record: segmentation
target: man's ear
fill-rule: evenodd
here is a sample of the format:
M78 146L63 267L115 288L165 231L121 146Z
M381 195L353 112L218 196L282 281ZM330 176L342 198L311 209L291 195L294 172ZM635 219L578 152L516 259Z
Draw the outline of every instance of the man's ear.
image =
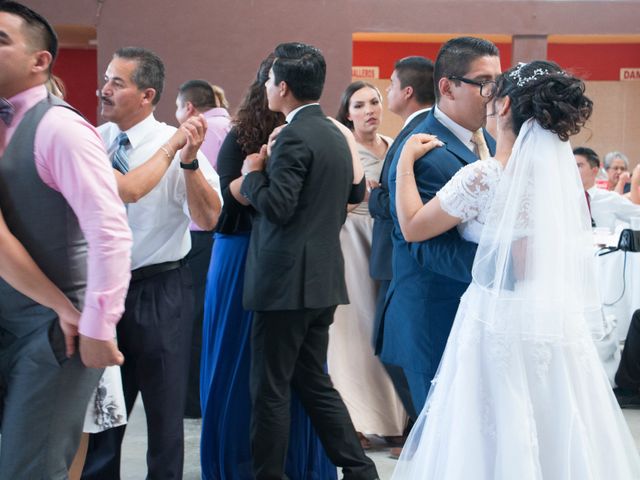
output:
M31 70L35 73L38 73L48 71L52 61L51 53L45 50L41 50L34 53L34 63Z
M280 82L278 86L279 88L279 92L280 96L284 98L290 91L290 90L286 82L284 80Z
M444 77L439 80L438 85L439 92L441 97L445 97L453 100L455 98L451 87L453 81L445 77Z
M196 115L199 113L192 103L193 102L187 101L185 104L187 115L189 117Z
M413 87L412 86L408 86L403 89L404 97L407 100L411 99L413 97L414 91Z
M143 103L147 103L152 104L154 99L155 99L156 94L156 90L153 88L151 88L150 87L143 90Z

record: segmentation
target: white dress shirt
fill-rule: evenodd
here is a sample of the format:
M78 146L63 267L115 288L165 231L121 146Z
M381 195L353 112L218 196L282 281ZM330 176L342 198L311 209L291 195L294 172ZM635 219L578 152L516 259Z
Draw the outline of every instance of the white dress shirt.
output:
M412 113L405 121L402 128L404 128L416 117L421 114L421 113L430 111L432 107L426 107L428 108L421 109Z
M319 103L315 102L314 103L304 104L291 111L286 117L285 119L286 123L290 123L298 112L303 109L310 106L315 105L319 105Z
M441 124L453 133L470 151L475 152L475 144L472 142L473 132L459 125L451 119L435 105L434 107L434 116Z
M189 228L190 219L187 201L186 184L178 158L174 158L161 180L149 193L135 203L127 204L127 210L129 225L133 234L132 261L131 269L135 269L160 263L179 260L185 257L191 247ZM152 114L125 132L130 142L127 152L130 171L149 159L175 132L176 128L159 121ZM110 158L118 146L117 137L121 132L115 123L109 122L98 127L98 131L102 137ZM199 167L206 180L222 199L218 175L204 155L200 151L198 155Z
M591 214L596 227L603 227L611 229L613 231L618 223L623 222L629 225L631 217L640 217L640 206L633 203L623 196L615 192L598 188L594 186L587 190L590 196Z

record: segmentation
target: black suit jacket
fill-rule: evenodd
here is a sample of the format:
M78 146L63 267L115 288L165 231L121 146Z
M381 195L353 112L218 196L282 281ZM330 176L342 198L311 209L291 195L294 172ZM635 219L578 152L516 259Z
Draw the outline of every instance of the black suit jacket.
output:
M393 246L392 242L393 220L390 213L390 206L388 182L389 168L397 150L404 141L413 131L428 115L428 110L417 115L401 130L386 154L380 178L380 187L372 190L368 203L370 215L375 219L372 234L372 244L370 258L370 277L379 280L392 280L392 256Z
M311 105L300 110L278 136L264 172L251 172L245 178L240 191L258 211L253 226L246 265L243 302L246 309L259 311L288 310L326 307L348 302L344 276L344 263L338 235L346 217L346 208L353 181L353 169L350 151L344 136L324 114L318 105Z

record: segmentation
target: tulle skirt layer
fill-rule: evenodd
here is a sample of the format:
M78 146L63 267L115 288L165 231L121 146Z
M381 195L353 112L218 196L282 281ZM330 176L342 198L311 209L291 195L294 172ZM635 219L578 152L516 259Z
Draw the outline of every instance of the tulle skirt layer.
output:
M426 479L525 480L567 480L640 479L640 458L625 420L618 406L587 328L561 340L543 340L524 337L513 332L502 334L491 331L467 300L475 288L473 284L463 298L437 375L433 383L426 405L412 431L393 476L394 480Z

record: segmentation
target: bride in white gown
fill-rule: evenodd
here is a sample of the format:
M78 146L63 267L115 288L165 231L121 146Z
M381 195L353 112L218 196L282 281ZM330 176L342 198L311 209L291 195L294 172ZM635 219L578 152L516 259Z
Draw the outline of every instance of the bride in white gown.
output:
M498 125L496 158L473 163L460 170L432 201L423 206L412 175L398 176L396 203L402 232L409 241L420 241L437 235L457 225L465 238L479 244L472 272L473 282L463 296L444 355L424 408L409 437L392 478L396 480L426 479L433 480L567 480L640 479L640 458L598 357L591 337L601 334L599 296L595 287L589 214L568 136L577 133L591 114L592 103L584 94L584 83L549 62L538 61L519 65L500 76L493 105ZM422 134L408 139L398 164L398 171L412 171L413 162L427 151L442 144L434 137Z

